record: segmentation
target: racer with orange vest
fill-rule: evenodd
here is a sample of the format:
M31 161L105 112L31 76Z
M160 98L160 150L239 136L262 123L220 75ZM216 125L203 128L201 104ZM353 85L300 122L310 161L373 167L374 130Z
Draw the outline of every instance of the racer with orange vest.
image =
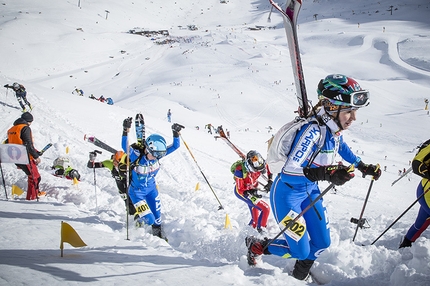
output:
M266 172L266 164L260 153L254 150L250 150L247 154L245 159L234 162L230 170L233 172L235 181L235 187L234 192L237 198L245 202L248 206L251 213L251 220L248 224L262 234L264 228L266 228L268 219L270 212L270 207L265 201L261 199L263 196L257 193L258 179L262 173ZM269 183L266 188L266 192L270 191L271 181L271 175L269 172Z
M35 149L33 143L32 132L30 126L33 120L32 114L28 112L24 112L14 123L15 125L8 130L8 138L5 143L25 145L29 156L29 164L26 165L22 164L16 164L17 167L25 172L28 177L28 186L26 200L34 200L38 198L39 192L39 186L41 179L37 166L41 160L39 151Z

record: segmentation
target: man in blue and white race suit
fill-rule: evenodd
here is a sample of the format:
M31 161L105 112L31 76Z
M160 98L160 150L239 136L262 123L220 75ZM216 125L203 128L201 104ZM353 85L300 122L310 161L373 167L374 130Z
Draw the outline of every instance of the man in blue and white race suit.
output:
M356 114L361 103L364 107L368 99L368 92L361 89L355 80L339 75L330 75L320 82L318 89L320 101L315 108L314 119L302 126L295 136L282 168L277 175L271 187L270 200L273 213L280 229L284 230L286 225L311 204L321 193L317 182L324 180L337 185L342 185L354 177L353 171L355 166L365 175L371 175L377 180L381 174L379 166L364 164L359 157L355 155L344 141L340 131L347 129L356 119ZM326 213L326 209L321 198L310 208L290 227L283 234L283 239L276 239L269 244L269 240L248 239L248 263L252 265L256 256L264 254L271 254L287 258L293 258L297 259L292 275L299 280L305 280L315 259L330 245L330 233ZM355 105L351 103L353 96L365 96L366 100L359 102L354 98ZM346 166L336 160L337 154L351 166ZM332 95L333 90L338 92ZM332 91L326 92L326 88Z

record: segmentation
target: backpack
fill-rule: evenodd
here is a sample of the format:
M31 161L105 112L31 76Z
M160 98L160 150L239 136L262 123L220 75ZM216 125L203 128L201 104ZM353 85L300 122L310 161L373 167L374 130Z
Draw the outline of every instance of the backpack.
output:
M69 159L65 157L59 157L54 160L53 165L56 168L60 168L64 169L68 167L70 162L69 163Z
M281 173L283 167L285 163L288 159L289 154L291 150L291 147L298 132L302 127L304 125L313 122L318 123L318 121L315 117L305 118L300 117L296 117L295 119L287 123L279 129L277 133L268 141L268 152L266 161L269 167L270 172L274 174ZM324 143L325 139L325 127L323 132L321 132L321 137L319 141L320 142L318 147L321 148Z
M243 161L241 160L237 160L239 161L234 162L231 167L230 170L234 176L236 170L238 166L240 166L243 174L243 178L246 178L248 173L246 169L243 164Z

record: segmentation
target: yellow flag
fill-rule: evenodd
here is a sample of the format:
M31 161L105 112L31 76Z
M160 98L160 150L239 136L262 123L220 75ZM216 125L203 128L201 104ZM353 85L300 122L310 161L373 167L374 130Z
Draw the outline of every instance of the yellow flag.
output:
M232 228L229 217L228 218L228 214L226 214L225 223L225 228Z
M67 145L66 150L66 154L70 153L69 152L69 147Z
M80 247L87 246L82 240L76 231L67 223L62 221L61 224L61 239L60 248L62 251L64 247L63 244L64 242L68 243L74 247Z
M73 179L73 185L77 185L79 182L75 176Z
M20 196L24 191L22 189L15 185L12 185L12 197L13 195Z
M199 187L199 182L196 184L195 191L199 190L200 186Z

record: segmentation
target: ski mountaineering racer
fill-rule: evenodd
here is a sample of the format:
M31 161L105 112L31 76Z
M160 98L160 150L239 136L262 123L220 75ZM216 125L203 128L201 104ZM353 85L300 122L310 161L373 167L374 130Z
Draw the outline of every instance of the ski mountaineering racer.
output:
M262 173L266 173L266 163L261 154L254 150L250 150L247 154L245 159L236 161L231 167L231 171L234 173L235 185L234 192L237 198L243 201L247 204L251 214L251 219L249 224L260 233L264 233L264 229L266 228L268 219L270 212L270 206L262 199L262 195L258 193L258 179ZM269 181L273 175L269 173ZM268 187L267 193L270 189Z
M130 162L133 162L132 166L129 189L129 196L135 207L138 215L136 222L137 226L152 225L152 235L165 239L161 223L161 204L155 178L159 170L160 166L159 160L177 150L180 146L180 141L179 137L181 129L185 127L176 123L172 124L173 140L173 144L167 146L166 141L161 135L157 134L149 135L146 139L139 142L142 138L138 138L138 144L132 144L129 148L128 143L128 133L132 122L132 118L128 118L123 121L122 147L125 152L129 149Z
M297 259L292 274L296 279L301 280L307 279L310 269L317 258L330 244L330 232L326 215L326 208L322 205L323 200L313 201L321 194L317 181L327 181L335 185L342 185L354 177L353 168L335 162L335 157L338 153L344 160L361 171L365 175L373 176L376 181L382 175L378 165L368 165L362 162L361 158L355 155L343 139L341 132L349 127L356 119L357 109L369 105L369 92L362 89L354 79L338 74L328 76L320 81L318 87L319 102L313 111L308 123L302 126L295 136L289 154L282 154L287 158L272 184L270 195L270 200L273 214L278 224L283 225L299 214L311 203L315 203L294 225L283 233L283 239L263 240L251 236L246 238L246 244L248 248L248 262L251 266L256 264L256 257L265 254L271 254L286 258L292 258ZM275 173L272 167L269 162L270 170Z

